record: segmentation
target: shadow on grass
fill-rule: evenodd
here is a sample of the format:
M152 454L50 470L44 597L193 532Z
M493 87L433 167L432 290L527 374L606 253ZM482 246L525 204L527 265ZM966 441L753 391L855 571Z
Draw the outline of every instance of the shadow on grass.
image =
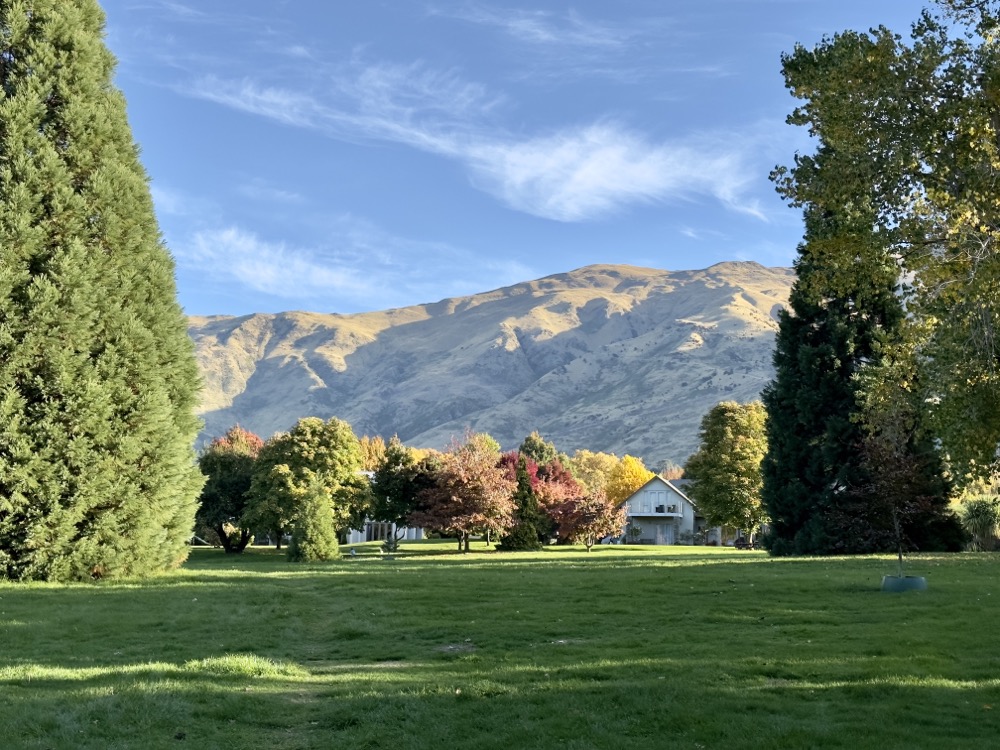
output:
M867 664L845 660L832 671L822 660L777 664L739 662L731 665L703 658L600 660L577 664L533 657L494 662L438 655L425 662L293 665L255 657L245 672L229 658L212 658L180 664L122 665L108 669L47 669L34 666L0 672L5 701L5 737L9 747L172 747L180 739L208 747L439 747L443 744L491 748L664 746L747 747L968 747L989 745L1000 726L991 710L997 696L998 680L959 680L909 673L872 677Z

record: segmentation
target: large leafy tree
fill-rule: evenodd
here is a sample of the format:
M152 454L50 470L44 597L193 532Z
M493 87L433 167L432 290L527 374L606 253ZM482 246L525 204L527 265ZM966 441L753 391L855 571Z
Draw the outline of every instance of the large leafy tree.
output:
M265 442L260 437L236 425L230 429L221 437L214 439L198 457L198 465L206 479L201 495L197 521L210 527L216 532L226 553L242 553L252 538L252 531L244 521L248 493L251 483L256 459Z
M249 526L269 529L276 537L279 548L282 536L293 529L301 510L301 501L307 494L314 495L317 481L322 488L331 510L334 526L340 532L356 524L365 514L370 499L367 493L367 479L359 475L363 460L360 444L349 424L336 418L324 421L314 416L299 420L290 432L277 434L267 441L258 456L251 483L246 521Z
M620 534L627 522L627 515L624 507L609 500L602 491L592 494L574 498L565 502L556 510L556 514L559 536L585 545L588 553L601 537Z
M396 541L398 541L409 522L409 516L420 508L420 492L433 486L433 463L436 458L428 458L418 461L413 450L404 445L394 436L387 446L382 459L374 472L371 482L372 499L369 516L374 520L396 524Z
M763 396L769 412L769 451L765 464L764 498L772 519L771 552L865 551L884 547L886 498L896 498L889 508L895 518L904 504L912 528L923 527L924 547L953 547L953 521L943 509L942 457L960 481L990 467L1000 441L1000 382L994 321L1000 298L1000 258L996 251L996 234L1000 229L1000 200L994 186L998 175L997 128L1000 123L1000 69L997 64L997 3L943 2L944 16L924 11L907 41L886 29L838 34L809 49L798 47L783 60L787 86L802 102L788 121L808 128L818 143L814 153L797 156L793 168L775 171L779 192L806 214L806 235L797 264L798 279L790 299L793 314L782 317L775 357L777 377ZM907 378L894 398L869 398L880 373L896 373L905 359ZM906 436L896 443L884 437L891 433Z
M588 493L604 492L612 471L619 462L616 455L600 452L594 452L584 449L576 451L566 462L566 467L585 488Z
M198 374L184 315L177 303L172 261L161 240L145 175L127 122L124 99L112 84L114 61L103 42L104 15L95 0L32 0L0 3L0 578L57 580L145 574L178 565L186 556L202 479L194 459Z
M686 491L711 526L728 526L744 530L748 534L754 533L766 517L761 501L762 478L761 464L767 449L766 432L766 412L761 401L744 404L730 401L719 403L706 414L701 423L699 448L687 461L683 471L689 481Z
M655 476L653 472L646 468L642 460L626 454L612 469L609 475L605 491L606 496L615 506L619 505L647 482Z
M420 494L420 508L409 516L413 525L440 530L457 536L459 549L468 552L471 535L481 533L503 534L514 521L515 504L512 497L516 485L500 465L500 454L495 440L483 434L468 434L464 442L455 442L447 453L441 455L433 486L424 489Z
M820 146L815 154L799 156L793 169L778 173L779 188L794 204L863 213L868 229L907 280L907 312L926 328L918 349L925 403L933 404L931 425L959 481L992 470L1000 443L1000 343L996 316L1000 305L1000 193L995 189L1000 170L1000 6L995 0L944 0L939 13L923 12L906 40L885 28L834 35L813 48L798 47L783 60L787 86L802 102L789 121L808 128ZM841 255L840 267L847 270L850 251ZM867 264L856 264L858 276L867 272Z

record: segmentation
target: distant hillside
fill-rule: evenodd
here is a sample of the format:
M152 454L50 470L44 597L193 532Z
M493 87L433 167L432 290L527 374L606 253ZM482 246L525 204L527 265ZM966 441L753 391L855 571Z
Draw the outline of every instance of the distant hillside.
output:
M767 268L752 262L730 262L699 271L672 272L627 266L597 265L480 294L394 310L347 315L294 312L233 317L191 318L191 330L205 382L201 411L207 437L219 435L235 422L266 437L290 427L301 416L341 417L351 423L357 434L397 435L409 445L441 448L468 427L488 432L510 449L534 429L568 453L581 448L642 456L650 467L669 459L681 464L695 448L700 419L718 400L754 400L769 379L777 311L786 303L794 273L788 268Z

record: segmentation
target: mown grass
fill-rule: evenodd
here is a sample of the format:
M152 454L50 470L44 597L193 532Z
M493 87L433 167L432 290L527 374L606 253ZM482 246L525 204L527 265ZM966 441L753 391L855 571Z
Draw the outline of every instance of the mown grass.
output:
M770 560L763 553L699 548L599 547L592 553L563 547L530 554L454 553L449 545L408 545L395 560L382 560L373 547L361 545L357 557L322 565L290 565L269 549L229 558L217 550L195 550L185 569L153 580L64 586L0 584L0 747L7 748L333 748L639 748L933 748L993 746L1000 729L1000 658L995 625L1000 594L1000 559L989 555L917 556L909 571L929 577L929 591L883 595L878 581L894 569L891 558Z

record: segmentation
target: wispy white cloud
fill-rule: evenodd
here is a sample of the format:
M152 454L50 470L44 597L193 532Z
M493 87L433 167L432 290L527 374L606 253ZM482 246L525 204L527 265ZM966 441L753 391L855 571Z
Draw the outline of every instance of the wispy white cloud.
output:
M320 126L326 118L325 108L312 96L282 88L262 86L248 79L238 81L221 79L212 74L198 79L191 86L178 90L182 93L245 112L281 122L287 125L308 128Z
M163 9L180 18L189 19L203 18L207 15L202 11L185 4L171 0L160 0L159 4Z
M250 290L284 298L314 298L325 295L345 295L352 298L366 295L372 292L371 282L358 269L329 257L325 258L317 257L315 253L260 239L254 234L236 227L195 232L190 242L174 250L179 262L185 265L212 270L215 275L225 274Z
M334 138L383 140L401 143L464 163L475 184L516 210L557 221L582 221L600 218L633 204L712 196L730 209L764 219L760 206L745 195L754 174L740 139L731 134L703 135L695 139L653 140L612 121L574 126L543 136L517 138L490 123L489 114L504 101L482 86L464 81L455 73L430 70L422 66L373 65L354 69L352 75L339 77L325 98L298 91L261 86L249 80L227 81L209 77L201 78L187 93L227 106L294 126L319 130Z
M568 129L554 135L521 142L483 144L470 151L469 160L477 174L485 178L488 189L514 208L538 216L564 221L580 221L613 213L630 204L684 199L699 194L713 196L734 209L759 214L756 208L741 201L741 187L747 180L747 169L739 152L721 142L693 145L682 142L653 143L613 123L603 123L581 128Z
M485 262L474 254L439 243L415 241L394 236L365 221L350 217L339 217L331 225L329 238L322 247L299 247L264 239L253 232L234 226L197 231L185 242L174 242L174 253L180 266L206 274L215 279L226 278L249 290L288 300L324 301L341 309L379 309L436 301L443 296L459 296L513 283L532 277L533 270L514 262Z
M630 30L586 19L574 11L561 14L540 10L509 9L488 7L484 5L469 5L462 8L450 10L435 9L434 13L481 25L495 27L517 40L533 44L607 48L624 46L633 34Z

